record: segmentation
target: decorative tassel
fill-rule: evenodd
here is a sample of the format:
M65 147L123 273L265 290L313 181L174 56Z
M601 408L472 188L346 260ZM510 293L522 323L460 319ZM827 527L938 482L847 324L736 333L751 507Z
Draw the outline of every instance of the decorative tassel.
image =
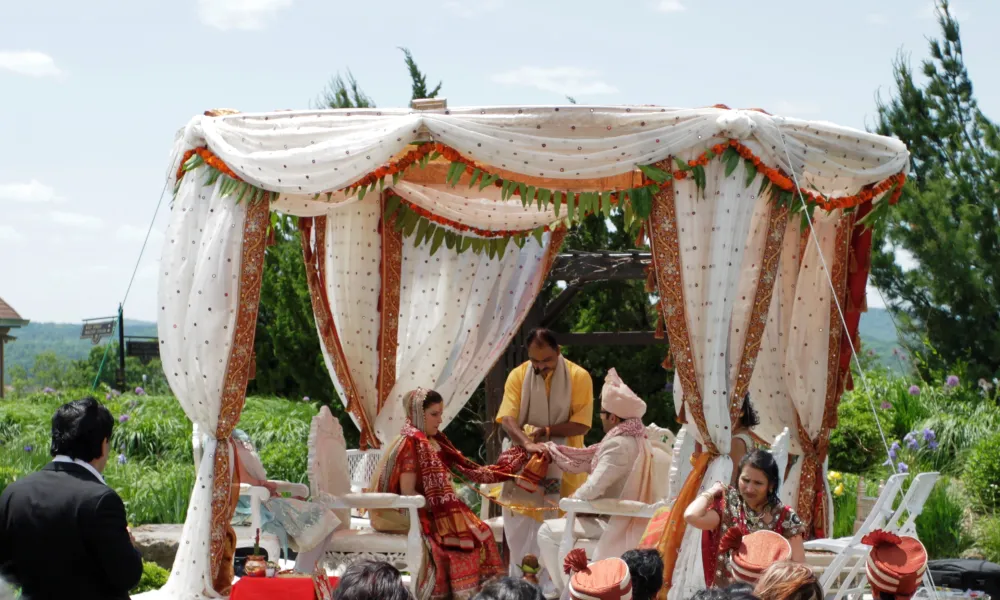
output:
M274 227L270 227L266 244L266 247L271 247L276 245L276 235Z
M252 351L250 364L249 369L249 373L248 380L254 380L256 373L256 352Z
M654 334L655 339L665 339L665 332L664 319L661 314L657 320L657 325ZM669 359L669 353L668 356Z
M643 241L645 237L645 223L642 223L640 226L639 232L635 241L635 245L637 248L643 246Z
M672 353L670 351L667 355L662 363L663 368L667 370L674 370L674 365L672 359Z
M646 276L645 291L648 293L657 293L658 287L655 268L655 264L651 261L649 265L645 268Z

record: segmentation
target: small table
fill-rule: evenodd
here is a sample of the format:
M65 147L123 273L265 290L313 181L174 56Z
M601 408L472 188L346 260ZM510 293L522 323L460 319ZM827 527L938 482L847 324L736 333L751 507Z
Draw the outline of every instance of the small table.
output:
M312 578L308 577L275 577L271 578L249 577L243 577L233 585L230 595L230 600L314 600L315 594ZM336 588L339 579L331 576L330 580L331 588Z

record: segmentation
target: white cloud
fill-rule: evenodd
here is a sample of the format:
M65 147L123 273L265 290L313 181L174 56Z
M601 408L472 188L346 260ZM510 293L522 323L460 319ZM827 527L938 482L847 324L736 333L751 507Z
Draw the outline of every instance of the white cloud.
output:
M880 13L868 13L865 18L867 23L874 25L883 25L888 24L888 18L884 15Z
M592 70L574 67L559 67L547 68L527 66L494 75L492 79L496 83L534 87L546 91L573 96L584 95L614 94L620 90L598 78L599 72Z
M8 200L17 202L32 203L40 203L56 201L60 200L53 188L42 183L33 179L26 183L18 183L0 184L0 200Z
M669 13L680 12L686 10L685 6L682 4L681 0L660 0L655 5L655 9L660 12Z
M147 232L147 228L126 224L118 226L115 236L118 241L131 242L143 242L146 238ZM154 229L149 235L149 240L151 244L162 241L164 235L161 231Z
M13 227L5 225L0 225L0 241L7 242L18 243L24 241L25 237Z
M774 109L775 114L783 116L794 117L805 117L817 114L821 112L820 106L810 103L798 103L786 100L783 100L778 102Z
M95 216L69 212L59 211L49 211L49 219L56 224L92 230L100 229L103 225L103 220Z
M505 0L448 0L443 3L443 8L449 12L464 18L471 18L486 13L493 12L503 7Z
M221 30L259 30L264 28L268 20L278 12L291 6L293 0L198 0L198 10L199 16L203 23Z
M52 57L44 53L35 51L0 51L0 69L11 71L17 74L38 77L57 76L61 74Z

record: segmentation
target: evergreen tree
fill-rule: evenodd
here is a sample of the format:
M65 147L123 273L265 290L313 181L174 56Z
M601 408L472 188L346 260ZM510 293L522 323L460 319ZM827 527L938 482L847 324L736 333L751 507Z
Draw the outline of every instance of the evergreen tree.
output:
M970 377L993 377L1000 367L1000 243L998 224L1000 201L1000 136L996 125L982 113L975 98L971 79L965 65L958 24L945 0L940 0L936 8L942 37L930 40L930 57L921 64L926 83L918 83L904 56L894 62L895 92L888 101L879 100L877 133L899 137L908 146L912 160L911 173L900 201L879 236L887 245L873 248L872 280L886 295L893 313L898 316L907 343L924 371L938 370L957 362L967 362ZM894 248L908 250L919 266L906 272L894 261Z

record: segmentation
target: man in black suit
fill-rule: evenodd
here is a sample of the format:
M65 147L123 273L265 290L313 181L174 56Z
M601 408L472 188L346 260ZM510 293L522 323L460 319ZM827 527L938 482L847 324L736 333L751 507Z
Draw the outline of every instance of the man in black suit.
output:
M142 575L142 561L129 532L123 502L113 489L105 484L101 474L107 463L114 420L108 409L91 397L62 405L52 418L52 453L54 460L39 471L10 484L0 496L0 575L22 588L23 596L31 600L104 600L127 599L129 591L137 585Z

